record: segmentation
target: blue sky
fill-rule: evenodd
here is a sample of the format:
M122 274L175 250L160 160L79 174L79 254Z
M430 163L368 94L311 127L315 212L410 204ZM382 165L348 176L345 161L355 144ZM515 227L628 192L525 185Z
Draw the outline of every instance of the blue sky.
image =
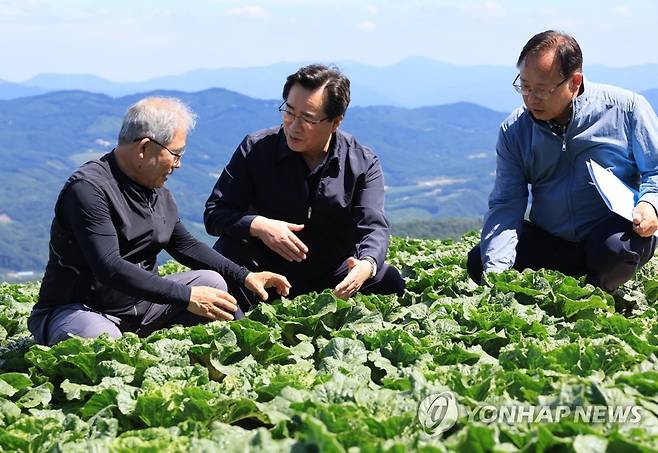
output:
M488 64L513 65L522 46L534 33L550 28L562 29L574 35L583 48L585 62L619 66L658 62L655 33L658 22L658 2L652 0L612 1L555 0L548 2L505 0L407 0L382 1L312 0L245 1L217 0L115 0L103 2L88 0L0 0L0 80L21 81L43 72L95 74L115 81L136 81L164 75L177 74L199 68L261 66L283 61L310 61L338 62L350 60L379 65L391 64L406 57L421 55L445 62L465 65Z

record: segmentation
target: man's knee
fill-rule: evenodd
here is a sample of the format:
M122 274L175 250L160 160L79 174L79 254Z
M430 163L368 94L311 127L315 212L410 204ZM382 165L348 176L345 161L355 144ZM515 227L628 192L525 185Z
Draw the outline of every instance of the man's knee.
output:
M591 245L587 258L588 266L589 282L607 291L612 291L632 278L636 271L652 257L656 245L654 237L643 238L634 233L620 232L611 235L597 245Z
M118 338L122 335L120 330L113 322L106 318L102 314L89 310L64 310L52 316L46 327L47 334L44 339L48 345L53 345L68 338L73 335L85 338L96 338L103 334L106 334L113 338Z
M398 269L390 265L386 265L385 275L382 280L386 281L385 285L389 290L388 294L395 294L401 297L404 293L405 287L405 282L400 273Z
M384 265L372 281L365 283L361 290L362 293L367 294L394 294L401 296L404 294L405 282L397 268L384 263Z
M483 269L482 261L481 256L480 245L479 243L472 248L467 257L467 271L471 279L478 284L481 284Z
M193 271L195 275L189 286L208 286L222 290L227 292L227 284L224 278L220 274L215 271L209 270L199 270Z
M245 240L236 240L222 235L213 246L214 250L221 254L225 257L238 264L244 266L253 271L261 270L261 264L263 256L263 245L260 241L253 238Z

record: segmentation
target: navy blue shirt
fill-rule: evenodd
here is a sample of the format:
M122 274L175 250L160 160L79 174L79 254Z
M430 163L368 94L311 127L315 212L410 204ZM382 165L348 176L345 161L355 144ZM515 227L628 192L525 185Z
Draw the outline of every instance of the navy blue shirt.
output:
M225 235L236 240L250 238L249 228L256 215L297 224L304 224L304 229L296 234L308 247L307 259L297 264L302 271L334 270L349 256L374 258L380 269L384 262L389 242L389 225L384 213L384 180L381 166L377 157L369 148L361 145L350 135L339 130L333 135L327 157L317 170L310 172L301 155L288 148L283 128L279 126L248 135L242 142L221 174L206 204L204 219L207 232L216 236Z

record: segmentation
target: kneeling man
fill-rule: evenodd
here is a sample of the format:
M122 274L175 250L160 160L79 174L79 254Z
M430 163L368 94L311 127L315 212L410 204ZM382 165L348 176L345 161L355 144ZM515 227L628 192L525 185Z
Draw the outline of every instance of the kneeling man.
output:
M495 184L489 200L489 210L484 219L481 243L469 253L468 270L474 281L479 282L483 272L498 272L512 267L518 270L545 268L576 276L587 275L588 282L610 292L631 278L639 267L651 259L656 245L658 194L658 120L651 106L642 96L619 88L593 83L583 77L581 49L573 37L556 31L547 31L536 35L524 46L517 63L519 73L513 86L522 96L525 105L511 114L501 125L497 146L497 164ZM627 185L639 191L631 222L609 211L593 185L586 166L588 159L611 171ZM531 187L532 203L528 221L523 221L529 194L527 186Z
M403 293L404 283L398 271L384 262L389 242L389 225L384 213L384 181L381 165L372 150L362 145L352 136L338 129L350 101L349 80L336 69L320 65L311 65L302 68L288 77L283 89L283 101L279 108L283 125L253 133L244 139L221 174L207 202L204 218L208 234L219 236L214 249L252 270L270 269L286 276L292 284L292 295L332 288L337 297L348 298L357 292L385 294ZM254 302L246 292L240 302L245 309Z
M175 323L187 326L212 320L229 320L243 317L234 297L227 292L226 281L236 281L265 299L268 295L265 288L274 287L280 294L287 295L290 285L283 276L267 272L254 273L234 263L191 236L179 219L177 206L171 193L163 186L174 170L180 167L188 133L195 125L195 115L186 105L173 98L146 98L131 106L124 119L116 148L99 159L84 164L68 179L59 195L51 228L50 253L38 300L28 321L29 328L38 343L51 345L67 338L70 334L92 338L104 333L116 338L128 330L142 336ZM179 262L196 270L172 275L165 278L158 276L156 258L163 249Z

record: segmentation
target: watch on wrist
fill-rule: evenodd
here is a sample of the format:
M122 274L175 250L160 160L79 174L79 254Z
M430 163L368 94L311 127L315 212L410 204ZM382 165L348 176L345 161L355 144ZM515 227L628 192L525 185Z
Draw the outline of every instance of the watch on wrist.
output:
M377 273L377 263L375 259L369 256L366 256L362 258L362 259L369 262L371 266L371 273L369 277L369 278L373 278Z

